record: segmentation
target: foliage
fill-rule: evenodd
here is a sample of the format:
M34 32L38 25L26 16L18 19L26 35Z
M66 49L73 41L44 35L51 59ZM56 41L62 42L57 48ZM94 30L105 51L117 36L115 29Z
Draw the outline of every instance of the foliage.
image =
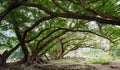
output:
M118 43L115 47L117 48L114 49L115 55L119 57L120 55L120 45Z

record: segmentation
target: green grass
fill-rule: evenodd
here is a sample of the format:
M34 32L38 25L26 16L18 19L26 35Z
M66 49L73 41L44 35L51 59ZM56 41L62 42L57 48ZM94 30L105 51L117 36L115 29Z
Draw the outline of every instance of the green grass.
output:
M50 63L57 64L73 64L81 62L81 59L75 58L71 58L67 59L63 59L55 60L51 60Z
M55 64L80 64L84 65L89 64L108 64L111 60L95 59L87 60L82 60L79 58L70 58L68 59L63 59L55 60L51 60L50 63Z
M109 60L92 60L88 61L90 64L106 64L110 62Z

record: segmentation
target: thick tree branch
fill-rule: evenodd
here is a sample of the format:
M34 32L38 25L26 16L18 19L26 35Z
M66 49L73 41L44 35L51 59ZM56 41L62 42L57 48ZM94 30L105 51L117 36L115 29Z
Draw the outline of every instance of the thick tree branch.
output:
M91 31L87 30L75 30L64 28L59 28L59 30L63 30L69 32L86 32L97 35L98 36L102 37L109 40L110 42L115 43L113 41L105 36ZM50 42L45 42L48 44ZM83 39L84 39L84 38L83 37ZM81 40L81 39L80 38L80 40ZM69 41L68 40L68 42L69 42ZM65 43L66 43L66 42L65 41Z
M37 35L29 40L25 41L28 42L30 42L34 40L40 36L41 34L50 29L52 28L47 28L42 30L41 30Z
M10 5L6 10L1 13L0 14L0 23L3 19L3 18L13 10L21 6L21 4L17 3L20 1L12 1Z
M75 46L73 47L67 51L62 54L64 56L65 55L71 51L75 50L81 47L79 46Z
M89 12L96 16L100 16L100 17L108 19L112 19L117 20L115 19L120 20L120 18L114 16L110 16L103 13L97 11L90 8L85 4L83 0L78 0L80 1L80 5Z
M61 36L62 36L67 33L67 31L63 31L63 32L57 35L45 42L43 46L39 47L38 51L37 49L38 53L41 51L48 45L53 41ZM42 55L43 55L43 53L39 54ZM47 49L46 51L48 51ZM45 52L44 51L44 53L45 53Z
M57 29L51 32L43 38L40 40L38 42L36 46L36 50L39 46L39 43L46 39L53 34L59 30L60 29Z
M7 52L6 59L16 50L19 48L20 44L17 44L17 45Z
M48 9L41 4L37 4L25 3L19 3L24 5L26 5L24 6L35 7L46 12L47 13L55 17L60 17L67 18L80 19L91 21L97 21L104 24L109 24L116 25L120 25L120 20L114 19L116 20L112 19L102 18L101 17L93 16L82 15L80 14L71 12L67 13L59 13L53 12ZM94 12L98 14L96 11Z
M112 40L105 36L101 34L99 34L95 32L93 32L89 30L75 30L64 28L60 28L60 30L65 30L69 32L85 32L93 34L104 38L109 40L110 42L114 43Z
M60 42L58 41L54 43L48 47L43 51L42 52L40 55L43 55L44 54L52 48L54 47L52 46L54 46L58 43Z
M59 41L61 45L61 51L59 55L58 53L58 57L60 57L65 51L64 43L61 41L63 40L58 38Z
M11 13L11 17L13 21L13 25L15 32L16 35L19 41L21 42L22 37L20 33L20 29L19 28L18 23L15 19L13 15L13 13Z
M45 7L41 4L35 4L23 2L21 1L22 2L12 4L11 3L10 8L7 8L9 9L0 14L0 22L4 17L6 15L14 9L22 5L33 7L39 8L39 9L44 11L49 14L55 17L60 17L67 18L80 19L91 21L97 21L104 24L109 24L116 25L120 25L120 20L115 19L117 20L104 18L91 16L81 15L76 13L70 12L72 13L56 13L51 11Z
M91 31L87 30L75 30L64 28L59 28L59 30L63 30L67 32L85 32L97 35L98 36L102 37L109 40L110 42L115 43L113 41L105 36ZM40 51L44 49L45 47L46 46L50 43L52 39L50 40L49 40L45 43L46 44L41 47L40 46L38 51ZM41 55L45 54L48 50L58 43L59 42L57 42L53 44L48 48L44 50L46 51L44 51L39 55ZM81 39L72 39L65 42L64 43L64 44L70 42L72 40L84 40L85 38ZM70 50L76 49L74 48L79 48L77 47L75 47L72 49ZM65 52L64 54L68 53L69 52ZM54 36L54 38L55 38L55 37ZM59 37L58 36L58 38L59 38Z
M26 37L28 32L35 28L37 26L41 23L46 20L49 20L55 17L51 16L46 16L48 17L44 17L35 22L33 25L25 30L23 35L23 39L24 41Z
M78 40L85 40L85 38L78 38L74 39L70 39L62 43L65 44L71 41Z

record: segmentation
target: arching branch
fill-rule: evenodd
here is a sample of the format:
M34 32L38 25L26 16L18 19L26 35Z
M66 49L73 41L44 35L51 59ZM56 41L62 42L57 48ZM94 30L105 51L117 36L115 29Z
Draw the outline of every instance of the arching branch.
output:
M114 19L110 18L112 19L108 18L110 19L104 18L103 18L95 16L82 15L77 13L72 12L66 13L67 12L63 13L58 13L51 11L47 8L42 5L43 4L37 4L27 3L21 2L23 3L19 3L29 7L35 7L43 11L44 11L48 14L54 17L58 17L67 18L80 19L91 21L97 21L104 24L109 24L116 25L120 25L120 20L116 19ZM96 14L98 14L97 12Z

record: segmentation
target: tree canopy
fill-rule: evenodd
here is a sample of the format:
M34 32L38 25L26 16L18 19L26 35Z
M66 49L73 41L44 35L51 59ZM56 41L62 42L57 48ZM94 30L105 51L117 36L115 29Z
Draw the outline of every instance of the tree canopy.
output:
M119 43L120 41L120 36L119 38L120 30L120 10L119 3L118 5L119 0L0 0L0 40L0 46L4 48L9 48L9 50L6 50L0 57L1 62L0 63L2 65L4 65L9 56L18 48L21 47L24 54L23 60L22 58L20 62L20 63L24 63L32 61L35 58L39 55L43 55L47 52L52 53L51 50L54 50L55 46L60 46L61 43L61 50L56 50L60 53L58 54L63 54L68 51L64 52L65 48L74 44L75 48L71 48L71 50L74 49L78 48L78 46L82 46L83 41L85 45L85 41L91 40L92 36L91 34L104 38L108 40L112 43ZM11 35L4 35L6 34L2 32L4 31L8 31L7 34L10 34L8 33L9 31ZM67 42L67 44L63 44L67 41L71 41L69 40L76 40L73 42ZM72 38L69 37L73 36L72 37ZM76 41L78 40L79 42Z

